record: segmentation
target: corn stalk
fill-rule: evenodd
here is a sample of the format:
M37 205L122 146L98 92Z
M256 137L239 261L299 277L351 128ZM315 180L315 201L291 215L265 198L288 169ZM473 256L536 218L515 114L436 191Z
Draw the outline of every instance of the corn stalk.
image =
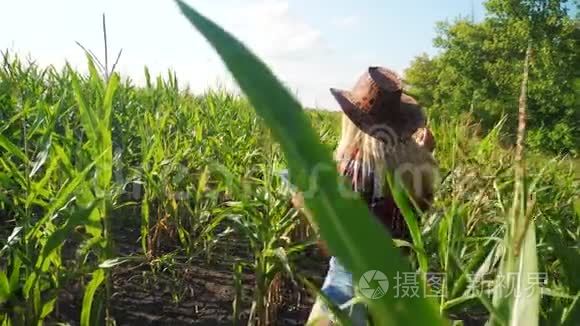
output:
M530 43L526 51L519 101L517 142L515 153L515 178L514 199L507 225L507 231L505 244L506 248L496 283L493 301L500 316L492 316L491 324L506 324L511 326L538 325L539 321L539 306L540 300L539 285L533 281L533 276L538 274L535 232L535 226L528 208L528 189L526 181L526 170L524 149L526 126L527 87L529 74L529 66L532 53L532 44Z

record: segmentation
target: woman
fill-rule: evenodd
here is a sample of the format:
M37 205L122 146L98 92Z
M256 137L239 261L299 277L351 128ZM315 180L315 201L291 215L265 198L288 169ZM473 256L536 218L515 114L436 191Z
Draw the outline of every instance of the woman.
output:
M351 181L352 189L366 201L370 210L382 223L394 238L411 240L404 219L389 193L385 174L391 173L406 186L417 207L423 210L429 206L433 192L433 178L436 165L432 155L435 144L432 134L425 126L425 117L422 110L413 98L403 93L400 79L391 70L381 67L370 67L360 78L351 91L330 89L343 111L341 138L336 151L336 159L339 172ZM342 306L354 297L352 276L335 257L331 257L329 269L321 291L338 306ZM308 322L317 325L329 325L331 318L325 306L319 298L313 308ZM354 325L365 325L366 319L365 308L359 304L347 308ZM303 209L303 200L300 194L296 194L293 199L294 205Z

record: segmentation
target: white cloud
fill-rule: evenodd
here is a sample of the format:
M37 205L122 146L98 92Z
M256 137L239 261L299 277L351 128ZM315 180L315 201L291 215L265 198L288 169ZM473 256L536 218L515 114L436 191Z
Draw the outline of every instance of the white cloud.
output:
M350 28L356 26L360 21L360 17L356 15L352 14L347 16L341 17L334 20L333 25L334 25L339 28Z
M193 91L199 92L219 84L237 90L234 82L215 52L179 13L172 1L108 0L87 3L74 0L57 0L49 5L43 3L41 10L31 12L29 20L25 19L26 8L37 0L22 0L11 4L11 10L0 11L0 30L14 30L13 34L0 33L0 49L10 48L23 55L30 53L32 58L42 65L52 64L61 67L66 60L81 71L86 71L86 59L82 51L73 41L78 41L101 56L103 48L100 24L100 13L106 12L110 55L123 47L123 53L117 69L125 77L130 77L138 84L143 84L143 67L147 66L153 76L160 74L166 75L168 69L175 70L181 85L189 84ZM303 105L310 106L317 102L324 106L334 105L327 89L343 79L344 62L337 64L337 56L341 53L334 53L320 30L310 22L294 13L294 3L289 0L188 0L203 14L218 23L241 40L263 59L289 88L296 92ZM44 26L42 35L28 23L35 20L35 26ZM136 7L140 7L138 14L134 11Z
M307 55L320 54L327 50L324 45L321 32L313 26L293 15L290 9L289 1L283 0L257 0L257 1L245 1L241 7L228 10L228 17L224 22L226 26L232 25L231 31L259 55L275 59L298 59Z
M312 106L318 104L324 107L334 106L328 89L329 85L333 84L342 65L333 64L336 54L331 49L321 31L310 23L295 15L292 10L292 3L286 0L249 0L230 6L213 18L227 30L231 32L249 47L269 65L274 72L299 99L306 106ZM233 86L230 74L218 78L225 81L228 86Z

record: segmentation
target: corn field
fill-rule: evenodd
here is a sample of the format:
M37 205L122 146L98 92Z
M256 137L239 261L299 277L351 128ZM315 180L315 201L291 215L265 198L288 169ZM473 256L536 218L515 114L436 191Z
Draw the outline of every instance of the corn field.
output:
M316 246L315 236L302 215L291 206L289 194L277 172L289 166L294 173L307 149L292 151L291 140L281 141L284 129L315 136L322 151L333 152L338 140L340 117L339 113L299 109L288 115L258 97L260 90L282 108L286 104L283 92L258 77L252 92L247 81L238 79L245 97L217 89L196 95L180 86L174 73L152 77L145 68L146 85L138 86L114 72L104 74L88 55L89 74L81 74L70 68L41 67L5 52L0 67L0 325L68 324L72 325L153 324L210 324L303 325L328 265ZM381 264L392 265L391 286L385 299L368 302L374 324L411 324L506 325L580 325L580 214L578 162L568 158L527 154L524 175L514 176L515 150L501 145L505 129L514 127L503 121L485 135L467 113L461 119L431 123L437 143L435 155L441 170L433 208L416 218L412 243L390 239L386 249L370 242L375 234L361 225L354 234L369 234L370 241L355 237L341 244L372 258L351 261L356 276L378 257L383 257ZM325 219L316 206L322 195L310 203L332 250L347 261L349 256L333 237L332 218ZM257 76L263 71L246 57L237 71L219 46L233 41L213 34L215 46L236 78L255 68ZM202 34L213 27L185 6L182 10ZM355 225L366 217L340 206L337 198L337 213L343 211ZM397 247L410 247L410 257L395 256ZM298 176L297 183L303 190L306 182ZM300 129L303 120L312 127Z

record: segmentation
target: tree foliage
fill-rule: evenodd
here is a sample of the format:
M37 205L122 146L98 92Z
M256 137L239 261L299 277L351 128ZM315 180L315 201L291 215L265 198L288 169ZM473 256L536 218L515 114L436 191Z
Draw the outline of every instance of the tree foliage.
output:
M481 121L484 128L488 128L496 124L506 114L508 118L508 130L515 130L519 90L526 47L531 42L533 53L530 72L528 98L528 122L529 130L528 145L534 148L556 152L577 154L580 142L579 127L580 54L577 43L580 38L580 26L577 20L569 16L566 0L489 0L485 3L486 15L482 21L476 22L461 17L452 23L442 22L437 24L437 36L434 41L435 46L441 50L440 54L430 57L424 54L415 59L405 73L405 80L409 85L409 92L416 96L421 103L430 108L434 119L470 111Z

